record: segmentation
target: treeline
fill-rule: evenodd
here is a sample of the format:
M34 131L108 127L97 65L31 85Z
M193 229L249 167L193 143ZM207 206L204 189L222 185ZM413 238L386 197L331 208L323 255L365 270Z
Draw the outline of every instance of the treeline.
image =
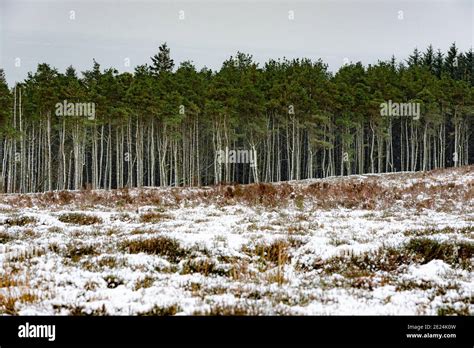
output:
M394 59L365 67L360 63L346 64L332 75L321 60L297 59L272 60L260 66L248 55L240 53L224 62L220 70L215 72L205 68L199 71L188 61L176 68L165 43L147 65L136 66L134 73L119 73L114 68L102 70L95 60L92 69L79 74L70 66L63 74L43 63L22 82L9 89L3 73L0 69L0 155L1 189L5 192L30 192L85 188L110 188L152 186L205 185L223 182L266 182L354 174L425 170L470 164L474 158L471 142L474 108L474 92L473 51L460 52L453 43L448 52L434 51L431 46L423 52L416 51L402 64ZM419 118L407 116L393 117L381 116L381 103L389 101L395 103L419 103L422 112ZM222 163L216 160L216 153L230 149L246 149L256 154L256 164ZM58 112L58 104L73 103L94 103L94 115L67 116Z

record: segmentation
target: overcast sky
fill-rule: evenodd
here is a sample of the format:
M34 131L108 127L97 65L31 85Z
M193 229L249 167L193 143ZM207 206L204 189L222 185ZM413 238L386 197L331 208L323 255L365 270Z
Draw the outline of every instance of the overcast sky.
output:
M162 42L168 42L175 62L192 60L198 68L205 66L218 70L224 60L238 51L252 54L261 64L270 58L287 57L322 58L333 72L346 61L361 61L365 64L374 63L379 59L389 59L392 54L403 60L416 47L424 50L430 44L445 51L453 41L464 51L473 46L474 10L472 0L378 0L276 1L264 0L214 1L202 0L172 1L50 0L0 0L0 67L4 68L9 83L24 79L28 71L35 70L38 63L46 62L62 71L71 64L79 71L90 69L93 57L105 68L113 66L120 71L133 71L134 66L147 63Z

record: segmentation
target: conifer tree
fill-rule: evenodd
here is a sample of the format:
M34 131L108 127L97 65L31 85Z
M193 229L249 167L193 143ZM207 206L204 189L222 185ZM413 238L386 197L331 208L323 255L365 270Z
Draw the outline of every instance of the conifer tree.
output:
M158 75L163 72L171 72L174 67L174 62L170 55L170 50L165 41L159 48L159 52L151 58L152 61L151 70L154 75Z

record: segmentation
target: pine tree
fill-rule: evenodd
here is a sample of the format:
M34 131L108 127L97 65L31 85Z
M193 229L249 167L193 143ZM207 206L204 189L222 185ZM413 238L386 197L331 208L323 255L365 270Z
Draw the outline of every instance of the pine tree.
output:
M435 57L434 56L434 51L432 45L429 45L427 49L423 54L422 61L422 65L426 66L430 71L433 71L434 67L433 66Z
M154 75L158 75L163 72L171 72L174 67L174 63L173 59L171 59L170 55L170 51L166 42L159 47L159 52L151 58L152 62L151 70Z
M472 67L473 50L462 53L452 46L445 60L440 49L435 55L431 46L420 56L416 49L407 67L393 59L364 67L360 62L345 66L332 76L323 62L306 59L286 59L270 60L261 69L251 56L239 52L225 61L217 73L205 68L198 72L190 62L183 62L175 72L167 47L163 46L151 65L136 66L134 73L120 73L112 68L102 71L95 59L91 68L78 77L73 67L68 67L63 74L43 63L22 82L9 89L4 74L0 70L0 117L3 121L0 131L0 182L0 186L8 192L31 192L55 189L114 188L162 185L205 185L222 182L239 182L276 181L342 174L407 170L426 170L453 165L466 165L474 160L472 137L474 99ZM381 117L380 104L391 100L395 103L413 102L422 104L421 118L403 117ZM216 152L226 148L250 150L257 155L256 166L216 163ZM61 117L55 113L55 104L64 100L72 103L95 102L96 117ZM452 153L458 156L455 162Z
M467 82L473 86L474 86L474 53L472 49L471 47L471 49L463 54L461 52L459 55L459 78Z
M439 78L441 78L442 74L444 71L444 56L440 49L438 49L435 58L434 56L433 68L434 74Z
M451 78L455 79L459 79L459 67L458 50L455 43L453 43L450 47L447 53L444 63L444 67L446 71L450 76Z
M415 48L412 55L410 55L407 61L408 66L410 67L419 65L421 61L421 56L419 51L418 48Z
M5 125L10 115L10 112L12 108L12 97L9 89L6 80L5 74L3 69L0 69L0 129Z

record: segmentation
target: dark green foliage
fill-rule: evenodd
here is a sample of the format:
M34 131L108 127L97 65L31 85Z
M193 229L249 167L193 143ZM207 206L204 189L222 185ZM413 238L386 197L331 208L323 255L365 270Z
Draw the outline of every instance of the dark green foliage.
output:
M167 45L166 42L159 47L159 53L152 57L151 59L153 63L151 67L151 71L156 75L157 75L163 72L171 72L174 66L174 62L172 58L171 60L170 54L170 50Z
M322 60L298 59L277 59L259 65L251 55L240 52L226 60L218 71L198 70L188 60L175 67L169 47L164 42L148 64L136 66L133 73L119 73L115 68L103 69L94 59L92 68L79 74L70 65L63 74L47 64L41 64L23 81L10 90L0 69L0 168L5 179L0 185L0 191L22 192L153 186L207 185L221 183L255 183L352 174L431 169L472 163L474 158L473 146L469 146L474 112L473 51L461 52L454 43L445 54L431 46L424 51L416 49L403 64L394 58L365 67L359 62L346 64L333 74ZM390 100L397 103L419 103L422 117L381 117L380 105ZM254 151L258 165L243 163L218 165L215 152L226 148ZM56 115L56 105L65 101L75 103L95 103L94 118ZM115 202L123 208L134 198L127 196ZM34 163L36 169L29 174L28 163ZM40 151L26 151L29 145ZM456 151L459 158L456 163L452 154Z

